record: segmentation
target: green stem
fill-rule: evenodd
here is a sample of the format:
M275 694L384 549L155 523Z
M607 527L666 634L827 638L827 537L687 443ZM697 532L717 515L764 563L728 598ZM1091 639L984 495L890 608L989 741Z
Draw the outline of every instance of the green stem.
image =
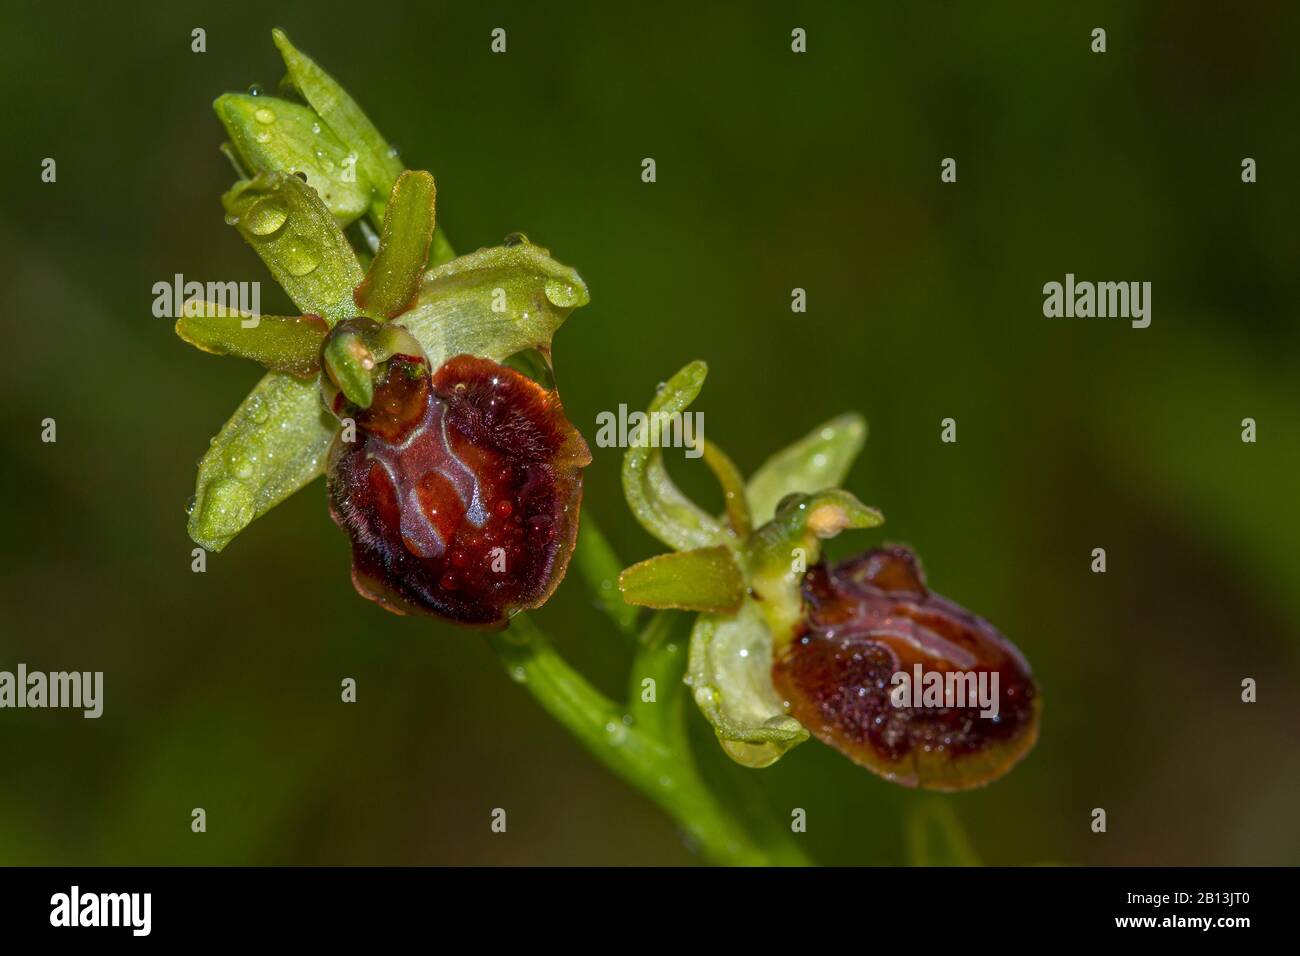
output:
M512 678L525 686L546 711L574 735L602 763L673 817L709 861L727 865L766 865L790 861L754 842L703 782L686 750L683 724L666 710L662 722L630 723L623 719L630 716L568 665L526 615L518 615L507 630L490 638ZM683 696L674 692L658 703L664 708L680 708ZM679 684L682 668L678 667L670 683Z

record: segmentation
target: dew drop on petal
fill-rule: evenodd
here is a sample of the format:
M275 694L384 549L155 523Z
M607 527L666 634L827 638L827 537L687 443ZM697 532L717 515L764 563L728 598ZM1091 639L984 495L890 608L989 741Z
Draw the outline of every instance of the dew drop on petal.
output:
M578 305L581 300L581 296L576 286L569 282L560 279L552 278L545 282L545 293L548 300L554 305L561 308L569 308Z
M249 232L257 236L268 236L280 229L285 223L287 219L287 212L279 202L271 198L265 198L253 205L245 215L244 222Z
M287 246L281 251L282 261L290 276L301 277L313 272L319 266L319 258L313 249L305 245L296 243Z

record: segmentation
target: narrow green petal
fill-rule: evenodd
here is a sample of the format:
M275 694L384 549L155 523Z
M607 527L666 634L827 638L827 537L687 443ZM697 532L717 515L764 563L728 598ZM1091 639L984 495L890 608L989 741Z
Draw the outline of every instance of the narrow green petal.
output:
M438 369L447 359L460 354L473 354L500 362L520 351L536 349L549 357L552 336L573 310L589 301L587 287L576 271L551 259L547 250L526 241L512 245L487 248L459 258L426 273L416 303L395 322L410 331L421 344L432 368Z
M841 485L864 443L867 430L866 422L860 415L849 413L827 421L803 438L774 455L755 472L749 482L747 492L750 506L755 522L766 522L772 518L780 501L789 494L806 493Z
M226 94L214 101L214 109L230 137L230 142L247 176L268 172L303 173L309 186L316 190L340 226L345 227L366 214L371 204L372 186L364 170L356 169L357 157L333 132L311 108L290 101L262 95Z
M208 353L253 359L270 370L305 377L311 376L320 369L320 350L328 331L328 324L318 316L243 316L220 305L195 301L186 304L186 310L174 325L177 335L190 344Z
M355 289L354 300L362 312L375 317L394 318L407 310L417 296L428 259L430 243L434 229L436 192L433 177L425 171L406 171L398 178L387 207L379 248L363 280Z
M326 452L338 424L320 405L318 376L308 380L273 372L264 376L213 440L199 467L195 499L189 521L189 533L195 542L212 551L221 551L243 528L323 472Z
M720 484L724 497L726 515L732 531L739 537L747 536L752 530L751 519L743 476L730 457L715 444L707 440L702 440L702 458Z
M391 189L403 167L395 152L349 94L327 73L309 57L294 47L282 30L272 30L273 39L283 58L292 84L341 141L357 154L357 167L372 186L371 202L372 212L377 220L381 219Z
M634 515L648 532L675 550L684 551L722 543L725 533L720 523L689 500L676 486L664 465L662 448L649 446L648 427L640 440L628 448L624 458L622 478L625 497ZM670 420L672 416L683 412L699 394L707 373L707 365L700 360L683 367L658 393L648 409L647 421L655 421L655 415L665 416L660 421Z
M809 734L796 719L787 714L773 687L771 676L772 660L772 638L757 603L747 597L736 615L700 614L692 631L687 675L698 707L712 726L725 752L735 761L752 768L768 767L794 746L808 739Z
M741 571L730 549L724 545L661 555L629 567L620 574L619 586L627 603L646 607L732 613L738 610L745 594L745 585Z
M255 250L303 314L319 314L331 324L358 312L351 294L364 275L351 246L316 191L296 176L277 172L260 174L255 179L239 183L222 197L228 219Z

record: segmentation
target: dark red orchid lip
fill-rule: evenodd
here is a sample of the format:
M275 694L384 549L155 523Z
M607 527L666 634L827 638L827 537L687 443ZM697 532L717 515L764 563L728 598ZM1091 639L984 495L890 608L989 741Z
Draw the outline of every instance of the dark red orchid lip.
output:
M537 607L551 595L566 569L576 538L581 491L581 469L591 461L586 443L565 416L557 394L504 365L469 355L454 356L431 375L423 358L398 354L389 359L368 409L355 409L356 441L337 436L328 455L328 488L333 518L352 540L354 585L361 594L398 613L427 613L469 626L502 627L516 611Z
M907 547L879 548L829 569L822 563L809 570L803 585L805 631L777 653L772 672L776 689L789 703L791 714L814 735L875 772L904 785L951 791L981 785L1004 773L1031 749L1036 739L1041 702L1027 663L1015 646L985 620L927 589L917 558ZM973 700L962 706L901 706L891 696L899 673L970 676L991 692L996 674L996 706L985 711Z

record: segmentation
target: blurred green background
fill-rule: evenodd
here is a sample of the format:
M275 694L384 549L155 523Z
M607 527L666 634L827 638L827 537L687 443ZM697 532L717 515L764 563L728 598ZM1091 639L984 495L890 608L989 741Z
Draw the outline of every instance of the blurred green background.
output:
M700 403L708 433L745 468L838 411L861 409L872 433L847 486L887 515L885 529L836 542L838 555L889 540L915 545L935 588L993 620L1028 655L1047 701L1039 747L1011 774L983 791L933 798L886 784L814 741L764 772L727 765L692 712L710 771L762 796L780 817L805 807L808 851L826 864L904 863L908 815L935 799L952 808L985 863L1250 864L1300 862L1300 593L1294 537L1300 472L1296 97L1300 8L1174 3L808 5L371 3L101 5L5 4L3 255L8 358L4 375L0 668L104 670L105 715L0 710L0 862L30 864L260 863L679 864L693 860L670 821L596 764L508 679L480 636L382 612L349 586L347 541L328 518L321 482L274 510L194 575L184 517L198 455L261 372L186 348L150 310L156 280L263 280L263 311L288 310L287 300L223 218L217 197L232 181L211 99L282 75L268 31L277 24L345 84L408 162L438 175L440 222L462 252L522 230L584 274L594 298L556 337L556 367L568 413L593 443L598 412L644 404L657 383L697 356L713 369ZM611 693L621 691L630 651L573 578L537 617L563 651ZM1153 324L1043 318L1041 286L1069 271L1083 279L1152 281ZM594 449L585 501L628 563L659 551L621 504L618 449ZM682 485L719 504L699 462L676 462ZM957 418L959 443L939 443L940 419ZM1259 183L1241 184L1241 157L1258 159ZM1108 574L1089 573L1092 548L1108 549ZM339 682L357 678L359 703L339 703ZM490 833L491 808L508 809L508 834ZM190 808L207 809L208 834L190 833ZM944 156L958 159L958 184L939 183ZM1091 808L1107 808L1109 833L1089 831ZM1089 52L1092 27L1108 29L1108 53ZM495 26L508 30L508 54L488 52ZM794 26L808 30L808 54L789 52ZM1245 676L1259 681L1259 703L1239 702ZM790 313L794 286L808 290L808 313ZM58 444L39 441L44 417L57 419ZM39 182L45 156L57 158L57 184ZM1258 444L1240 442L1245 416L1258 420ZM207 29L207 53L190 52L192 28ZM657 159L658 182L640 182L645 156Z

